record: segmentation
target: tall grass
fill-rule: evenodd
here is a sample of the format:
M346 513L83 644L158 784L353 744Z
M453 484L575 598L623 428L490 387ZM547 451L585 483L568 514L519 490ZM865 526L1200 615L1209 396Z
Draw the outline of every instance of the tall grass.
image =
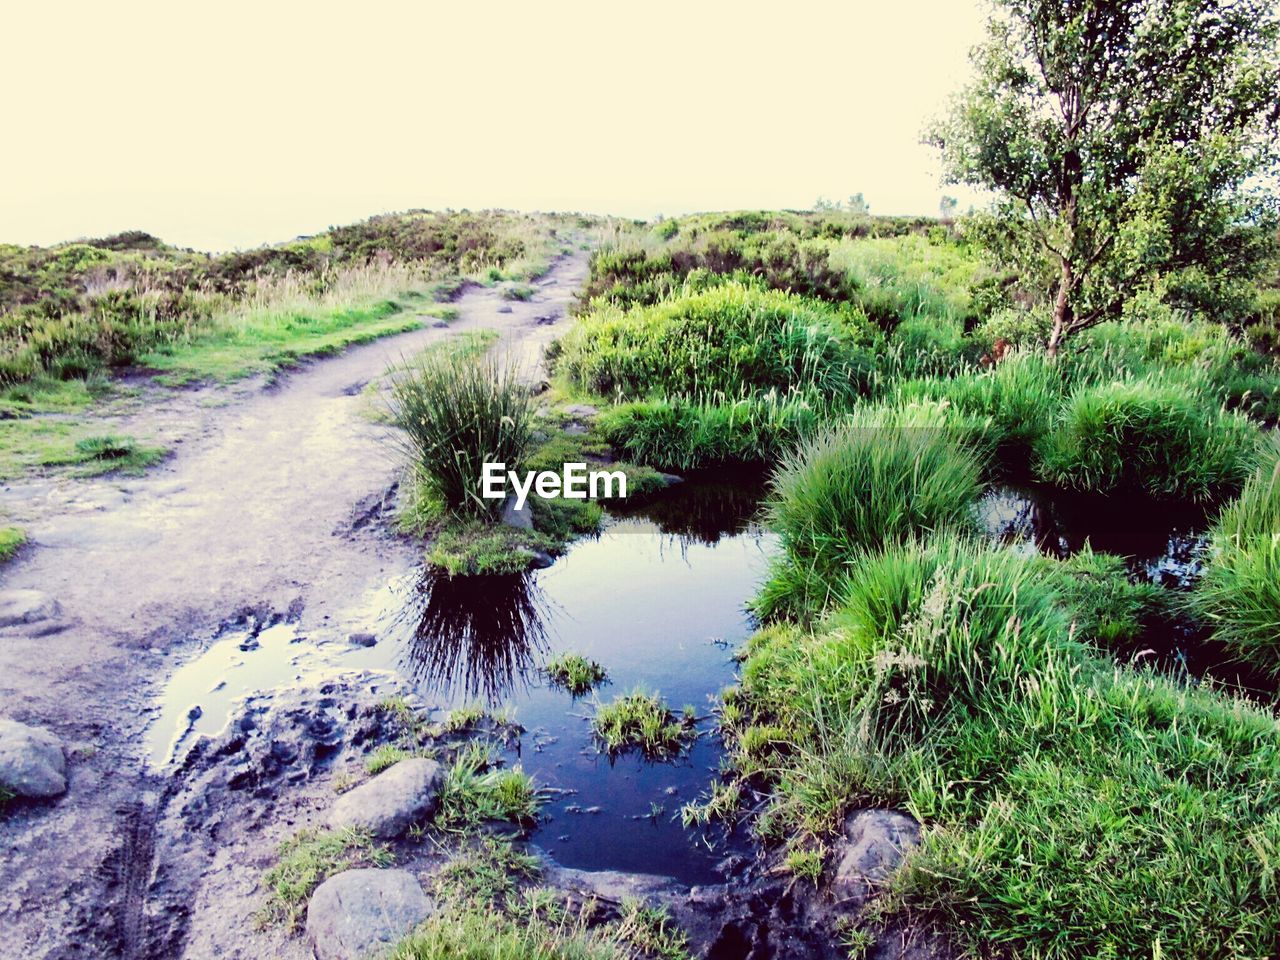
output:
M862 553L923 533L972 528L972 508L979 494L982 465L979 456L956 439L941 407L917 405L900 408L864 408L807 442L783 458L773 478L767 502L768 522L778 533L785 555L756 605L761 616L789 615L827 599L813 594L807 584L829 593Z
M1263 465L1246 484L1239 498L1223 511L1214 528L1211 555L1204 575L1193 593L1194 606L1213 628L1214 636L1249 661L1273 674L1280 674L1280 440L1273 433Z
M1169 375L1149 375L1142 378L1081 387L1072 394L1054 426L1040 445L1039 477L1063 488L1100 493L1133 493L1199 502L1209 501L1238 490L1254 467L1258 440L1257 429L1242 416L1225 411L1199 393L1195 380Z
M1041 560L969 541L937 536L864 555L845 580L843 604L813 631L777 625L751 639L737 692L729 700L736 723L728 737L747 767L773 784L772 804L757 826L766 837L781 840L826 834L852 805L887 805L906 810L926 824L925 841L892 885L891 904L933 912L976 954L992 949L1053 960L1090 956L1149 960L1152 956L1263 957L1275 955L1280 905L1271 892L1280 876L1280 725L1268 711L1205 689L1188 689L1154 675L1118 669L1073 638L1072 610Z
M823 399L804 394L779 395L773 392L742 399L699 402L680 398L625 403L604 410L596 423L601 435L629 460L664 470L686 471L726 465L753 465L771 463L808 436L833 415L832 405Z
M615 399L638 399L678 395L701 399L717 394L740 397L757 391L811 389L833 397L854 397L865 389L874 365L874 355L864 344L870 332L853 316L822 303L731 282L700 293L680 295L649 307L638 307L625 311L606 306L583 318L560 342L555 370L581 389Z
M516 370L493 356L465 358L443 351L431 351L392 374L391 421L403 431L404 443L413 471L429 496L454 513L477 516L497 514L503 501L481 498L481 481L484 462L504 462L508 470L516 470L528 448L532 429L532 401Z

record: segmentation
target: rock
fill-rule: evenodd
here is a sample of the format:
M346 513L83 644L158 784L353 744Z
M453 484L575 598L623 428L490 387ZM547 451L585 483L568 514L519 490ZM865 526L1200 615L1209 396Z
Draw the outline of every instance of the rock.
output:
M851 907L861 907L900 865L908 852L920 844L920 827L914 819L895 810L859 810L848 817L843 828L844 839L836 845L836 866L830 890L838 903Z
M385 957L400 940L433 912L434 906L415 877L409 871L386 869L353 869L331 876L316 889L309 903L306 920L306 932L318 960L363 960L375 957Z
M504 314L508 314L513 312L513 307L509 304L503 304L497 308L497 313Z
M445 769L436 761L424 758L410 758L399 762L367 782L343 794L334 806L329 821L334 829L352 826L365 827L379 837L389 839L401 835L413 824L426 819L433 813L438 803L438 793L445 779Z
M0 627L11 627L38 623L56 618L61 614L61 608L56 601L41 591L25 589L0 590Z
M545 551L534 550L529 564L532 569L544 569L550 567L554 562L554 557Z
M598 414L598 409L593 406L585 404L574 404L565 407L562 412L568 417L577 419L593 417Z
M21 797L50 797L66 792L65 759L61 742L50 731L11 720L0 720L0 787Z
M349 643L356 646L365 647L373 647L377 642L377 638L375 634L368 632L357 632L349 634L348 639Z
M449 324L446 320L441 319L437 319L431 326L437 329L441 329L448 328Z
M503 504L501 519L504 524L519 529L532 530L534 526L532 508L527 499L522 509L517 510L515 506L516 501L514 495L509 495Z

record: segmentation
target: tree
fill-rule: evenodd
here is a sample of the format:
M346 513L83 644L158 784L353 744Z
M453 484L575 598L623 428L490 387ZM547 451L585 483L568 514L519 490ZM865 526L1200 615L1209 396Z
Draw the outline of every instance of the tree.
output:
M971 54L977 79L957 98L950 115L931 130L927 139L942 150L946 180L991 190L997 200L981 231L1008 260L1036 261L1054 299L1050 354L1068 335L1118 314L1126 299L1140 290L1202 306L1257 268L1265 225L1275 213L1275 199L1264 187L1277 171L1276 134L1280 116L1280 62L1274 0L997 0L986 41Z
M959 203L955 197L948 195L942 195L939 205L940 217L943 221L948 221L953 219Z
M869 205L866 201L862 192L858 192L849 196L847 203L847 209L854 214L863 215L869 214Z

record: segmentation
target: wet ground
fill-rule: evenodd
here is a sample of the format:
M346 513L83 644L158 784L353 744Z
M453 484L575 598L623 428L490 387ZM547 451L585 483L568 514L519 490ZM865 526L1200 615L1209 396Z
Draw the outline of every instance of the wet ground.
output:
M193 658L239 613L247 624L286 618L305 634L322 632L367 594L412 571L420 560L415 546L389 535L381 522L399 471L386 429L369 419L362 389L400 358L463 330L496 329L504 347L523 357L556 331L586 273L586 253L577 252L558 261L528 302L506 302L498 289L472 288L455 304L460 316L445 329L430 327L356 348L288 374L272 386L260 382L174 391L142 387L146 404L103 418L100 432L160 437L176 451L166 462L141 479L30 478L5 484L0 508L28 532L32 544L2 570L4 588L43 590L62 606L56 629L0 637L0 699L4 715L51 729L68 746L69 792L52 803L15 805L0 823L0 957L142 957L140 935L159 787L144 729L154 720L160 683Z
M547 803L533 839L567 867L663 874L690 884L724 879L717 866L747 843L720 830L688 831L680 825L680 806L701 796L720 767L721 749L710 716L714 696L733 678L732 653L753 629L743 607L763 576L771 539L752 524L757 488L750 482L680 484L647 508L611 520L599 536L580 541L550 568L516 576L456 578L409 573L374 591L342 621L366 624L376 642L366 647L333 630L305 632L295 623L253 624L230 630L199 657L179 669L165 688L163 707L148 735L153 762L160 766L186 750L198 735L216 735L226 724L236 700L249 694L307 682L338 670L375 669L398 673L438 710L477 706L502 713L525 729L508 753L508 762L521 765L545 791ZM595 703L637 689L660 694L677 710L691 704L700 718L700 737L676 760L652 763L635 752L613 757L601 752L588 725ZM547 683L540 668L558 652L580 653L604 665L610 679L595 694L577 699Z

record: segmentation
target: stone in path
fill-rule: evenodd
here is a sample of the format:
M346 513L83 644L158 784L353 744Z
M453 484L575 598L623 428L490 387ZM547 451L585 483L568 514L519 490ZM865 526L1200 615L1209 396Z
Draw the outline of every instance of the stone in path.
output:
M319 886L312 896L307 911L306 932L318 960L365 960L387 956L395 945L433 912L433 906L416 878L409 871L386 869L353 869L332 876Z
M850 906L862 906L900 865L908 852L920 844L920 826L914 819L896 811L872 809L854 812L846 819L843 830L844 838L836 847L836 865L831 890L836 900Z
M0 719L0 788L22 797L49 797L62 794L66 791L65 760L61 742L50 731L11 720Z
M403 834L412 824L425 820L433 813L438 803L438 793L444 782L446 770L436 761L424 758L411 758L402 760L365 783L343 794L333 808L329 823L332 828L357 827L367 828L377 837L391 839Z

